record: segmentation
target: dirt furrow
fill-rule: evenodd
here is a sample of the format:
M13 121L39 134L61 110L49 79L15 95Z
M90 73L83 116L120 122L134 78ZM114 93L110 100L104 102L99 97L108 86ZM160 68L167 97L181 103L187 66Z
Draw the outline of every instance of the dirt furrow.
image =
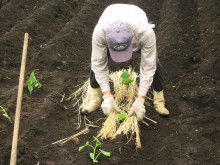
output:
M218 104L215 100L219 100L218 91L216 84L219 84L217 80L212 79L200 72L199 66L203 67L202 60L200 58L203 56L208 57L204 53L211 50L203 49L204 45L200 44L203 37L199 29L204 28L206 17L202 16L202 18L198 11L201 10L201 2L191 1L189 2L181 1L170 3L176 7L174 8L168 7L170 10L164 9L164 11L169 11L162 20L158 38L160 43L166 47L159 47L159 54L162 54L161 59L165 68L168 91L172 92L167 94L167 102L171 107L174 116L169 123L171 131L176 136L174 149L177 147L185 152L179 154L182 162L173 155L177 154L171 151L172 163L181 164L183 162L187 162L187 164L194 164L211 162L214 164L219 161L216 156L219 147L215 146L217 140L213 135L219 136L218 132L219 118L213 114L219 114L218 110ZM217 40L212 40L210 37L210 43L215 45ZM215 51L210 57L216 61L215 55ZM209 9L205 7L207 5L203 0L203 8ZM175 122L175 126L172 129L171 122ZM179 128L175 134L174 132L177 126ZM174 74L171 72L176 72L178 69L178 74ZM209 152L211 147L214 152ZM168 39L166 45L164 39ZM177 91L175 96L170 93L174 93ZM169 54L169 50L174 53ZM212 14L212 18L216 16ZM216 67L219 65L212 65ZM209 15L207 11L205 13ZM205 38L209 38L207 35ZM213 120L209 120L211 117ZM210 153L207 155L204 153ZM174 29L171 30L172 26Z
M216 58L220 59L219 49L220 41L220 35L219 31L220 23L219 18L220 20L220 12L219 10L220 6L220 2L218 1L209 1L209 2L202 0L203 1L197 0L198 8L198 21L200 33L200 38L199 42L200 48L197 58L201 59L201 65L197 66L198 67L200 72L209 77L212 78L220 80L220 74L218 74L218 73L220 69L220 60L215 60Z
M6 33L10 31L14 26L27 17L31 14L36 10L44 5L48 1L43 0L39 1L22 1L10 0L12 1L6 0L2 0L2 5L3 5L0 10L0 19L1 25L0 32L0 36L2 36Z
M0 39L1 50L1 54L3 57L5 53L6 52L12 54L14 54L10 57L17 59L15 54L19 53L21 49L23 36L25 32L28 32L30 35L29 52L35 51L39 51L42 47L44 47L46 42L51 38L53 38L56 33L60 31L66 23L67 22L71 19L74 13L72 11L72 7L68 4L64 2L60 1L51 1L49 2L42 6L44 7L39 8L27 17L24 17L24 19L16 24L10 31L10 32L5 33ZM9 60L8 56L6 56L5 55L4 60L7 66L7 64ZM10 50L6 49L6 45L11 48ZM14 38L15 33L19 37L15 38ZM48 12L50 12L50 15L48 15ZM56 24L53 23L56 22Z
M140 123L142 149L135 151L135 142L130 137L120 136L113 140L103 140L103 149L112 153L110 157L100 156L99 164L123 165L127 164L136 165L148 164L165 165L175 164L179 165L190 164L220 164L219 153L220 145L220 121L219 102L220 98L219 79L219 13L219 1L194 0L190 1L178 0L68 0L37 0L33 1L21 0L0 0L0 105L6 109L13 120L15 115L17 88L24 33L28 32L30 36L23 97L19 139L17 165L36 164L44 165L57 164L61 165L84 164L92 164L89 155L89 150L78 151L78 147L82 145L87 141L91 141L100 129L103 121L98 119L105 117L100 109L86 116L100 128L91 128L88 134L79 136L80 145L68 142L63 145L51 145L51 143L74 134L84 128L83 120L80 129L76 130L76 124L78 120L78 114L77 107L72 107L73 102L61 99L69 96L75 90L89 77L92 33L95 26L104 9L109 5L115 3L125 3L137 5L145 11L148 17L156 26L154 30L157 38L157 47L159 59L164 68L165 82L164 95L165 93L166 106L170 111L170 116L166 118L157 114L153 107L146 106L146 115L157 122L157 125L147 120L150 127ZM0 148L0 164L4 165L9 164L13 127L1 113L0 120L1 143ZM110 58L109 63L110 72L123 68L127 68L130 64L139 73L140 53L134 53L132 59L125 63L115 64ZM35 89L31 96L27 89L27 81L32 70L43 85L41 89Z
M34 53L34 57L31 62L37 65L41 64L42 65L53 67L49 69L63 69L63 66L69 66L69 70L74 70L73 63L77 69L77 65L83 65L88 66L90 61L91 41L92 32L95 25L96 21L91 22L87 21L82 21L89 16L88 15L95 6L99 7L97 3L93 2L86 2L86 5L82 4L81 7L65 25L64 27L51 38L47 40L44 47L38 52ZM84 61L79 60L80 56L79 54L83 55L88 57L88 60ZM95 15L89 15L95 19L98 19L98 15L101 14L97 12ZM64 47L66 51L62 51ZM52 59L49 61L44 59ZM50 66L46 63L49 62Z

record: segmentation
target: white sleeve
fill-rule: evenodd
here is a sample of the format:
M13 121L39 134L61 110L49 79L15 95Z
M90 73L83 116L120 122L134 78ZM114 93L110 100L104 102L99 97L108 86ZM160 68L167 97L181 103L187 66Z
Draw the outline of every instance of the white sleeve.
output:
M156 69L156 39L155 34L152 28L149 28L147 32L144 33L141 37L142 44L141 51L141 55L140 74L140 82L138 95L145 96L146 96L148 90L153 81L153 77L155 73Z
M107 48L105 40L98 35L96 31L93 32L92 43L92 47L91 64L91 68L95 74L95 77L97 81L101 88L102 92L110 91L109 80L109 76L108 61L107 52Z

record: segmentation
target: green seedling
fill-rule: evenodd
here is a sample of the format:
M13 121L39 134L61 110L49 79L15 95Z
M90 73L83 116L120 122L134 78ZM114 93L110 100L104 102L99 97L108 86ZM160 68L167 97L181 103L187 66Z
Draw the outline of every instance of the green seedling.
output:
M117 118L119 123L126 118L128 114L126 113L120 113L122 114L117 114Z
M123 72L121 75L123 85L124 84L128 84L132 82L133 82L133 80L128 78L130 77L130 76L128 72Z
M3 117L4 115L10 122L11 124L12 122L10 116L8 115L5 109L1 106L0 107L0 111L4 112L3 113Z
M47 45L45 44L41 44L40 47L41 49L45 47Z
M28 87L29 93L32 94L32 92L34 89L34 88L38 87L36 88L40 88L42 85L36 78L34 74L34 72L32 72L28 81L29 82Z
M98 150L100 151L96 156L97 151L97 147L101 146L102 144L94 135L93 137L96 142L95 146L90 145L89 141L86 142L85 145L84 145L80 147L79 148L78 150L80 151L87 146L91 147L93 150L94 151L89 154L91 159L92 159L94 164L98 162L98 160L97 160L101 153L102 154L106 156L110 156L111 153L109 152L107 152L101 149Z

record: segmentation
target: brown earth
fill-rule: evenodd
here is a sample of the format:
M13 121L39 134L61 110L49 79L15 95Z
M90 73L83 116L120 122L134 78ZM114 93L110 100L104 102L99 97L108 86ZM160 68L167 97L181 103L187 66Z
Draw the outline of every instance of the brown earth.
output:
M122 2L134 4L142 8L147 14L150 20L156 24L157 47L160 60L164 68L165 80L165 92L166 104L171 113L170 117L164 118L160 116L150 107L146 107L147 115L158 122L157 126L150 122L149 128L141 123L141 136L142 148L136 151L134 142L127 143L127 138L125 137L114 140L104 140L103 149L112 153L111 158L100 156L99 164L123 165L128 164L142 165L146 164L169 165L202 164L215 165L220 164L220 79L219 68L220 64L219 55L220 36L219 25L219 16L220 2L216 0L209 1L201 0L193 0L189 1L183 0L120 0L37 0L33 1L21 0L0 0L0 105L4 107L14 122L22 50L24 33L29 33L30 37L28 51L25 80L27 82L30 74L33 70L37 78L43 84L42 88L34 90L32 96L28 92L26 83L24 87L18 149L17 165L52 165L93 164L88 156L89 150L78 152L78 147L91 140L100 128L93 128L88 134L79 136L80 143L78 146L69 141L63 145L51 145L51 143L77 133L76 126L77 120L77 107L73 107L73 101L67 101L61 102L62 95L68 96L72 93L89 77L92 31L104 9L110 4ZM0 165L9 165L13 130L13 126L1 113L0 122ZM120 68L126 68L130 65L139 71L139 55L135 54L132 60L119 66L115 63L110 62L110 69L114 71ZM100 110L87 116L89 120L95 122L104 116ZM103 121L99 121L96 125L100 126Z

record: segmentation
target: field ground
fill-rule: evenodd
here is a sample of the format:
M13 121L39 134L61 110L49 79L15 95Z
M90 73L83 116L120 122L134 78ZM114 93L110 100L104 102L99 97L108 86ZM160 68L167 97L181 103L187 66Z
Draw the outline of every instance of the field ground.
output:
M168 165L173 164L177 165L194 164L215 165L220 164L220 76L219 44L220 42L219 17L220 2L216 0L209 1L203 0L193 0L189 1L183 0L96 0L37 0L33 1L21 0L0 0L0 105L4 107L13 120L15 114L19 75L24 33L29 33L30 37L28 51L22 107L17 160L17 165L69 165L92 164L88 155L88 149L78 153L78 147L91 139L101 127L92 129L88 134L79 136L80 145L68 142L63 145L50 145L55 141L77 133L76 124L78 120L77 113L72 101L61 101L63 95L68 96L72 93L89 77L92 31L104 9L109 5L118 2L135 4L143 9L147 14L148 18L156 24L155 32L157 39L157 47L159 58L164 68L166 105L171 114L168 118L161 117L150 107L146 107L147 115L158 122L157 126L151 122L149 127L141 124L141 135L142 149L136 151L134 142L126 143L128 138L124 137L112 141L108 140L103 141L103 149L112 153L110 158L100 156L99 164L123 165L130 164L140 165L147 164ZM1 114L0 121L0 165L9 165L13 130L13 126ZM32 70L43 85L43 87L34 91L30 97L26 86L28 78ZM111 71L115 71L121 68L126 68L130 65L138 71L139 67L140 56L135 54L132 60L119 66L111 61L109 66ZM100 127L103 121L95 122L100 118L105 117L101 111L96 111L86 117Z

